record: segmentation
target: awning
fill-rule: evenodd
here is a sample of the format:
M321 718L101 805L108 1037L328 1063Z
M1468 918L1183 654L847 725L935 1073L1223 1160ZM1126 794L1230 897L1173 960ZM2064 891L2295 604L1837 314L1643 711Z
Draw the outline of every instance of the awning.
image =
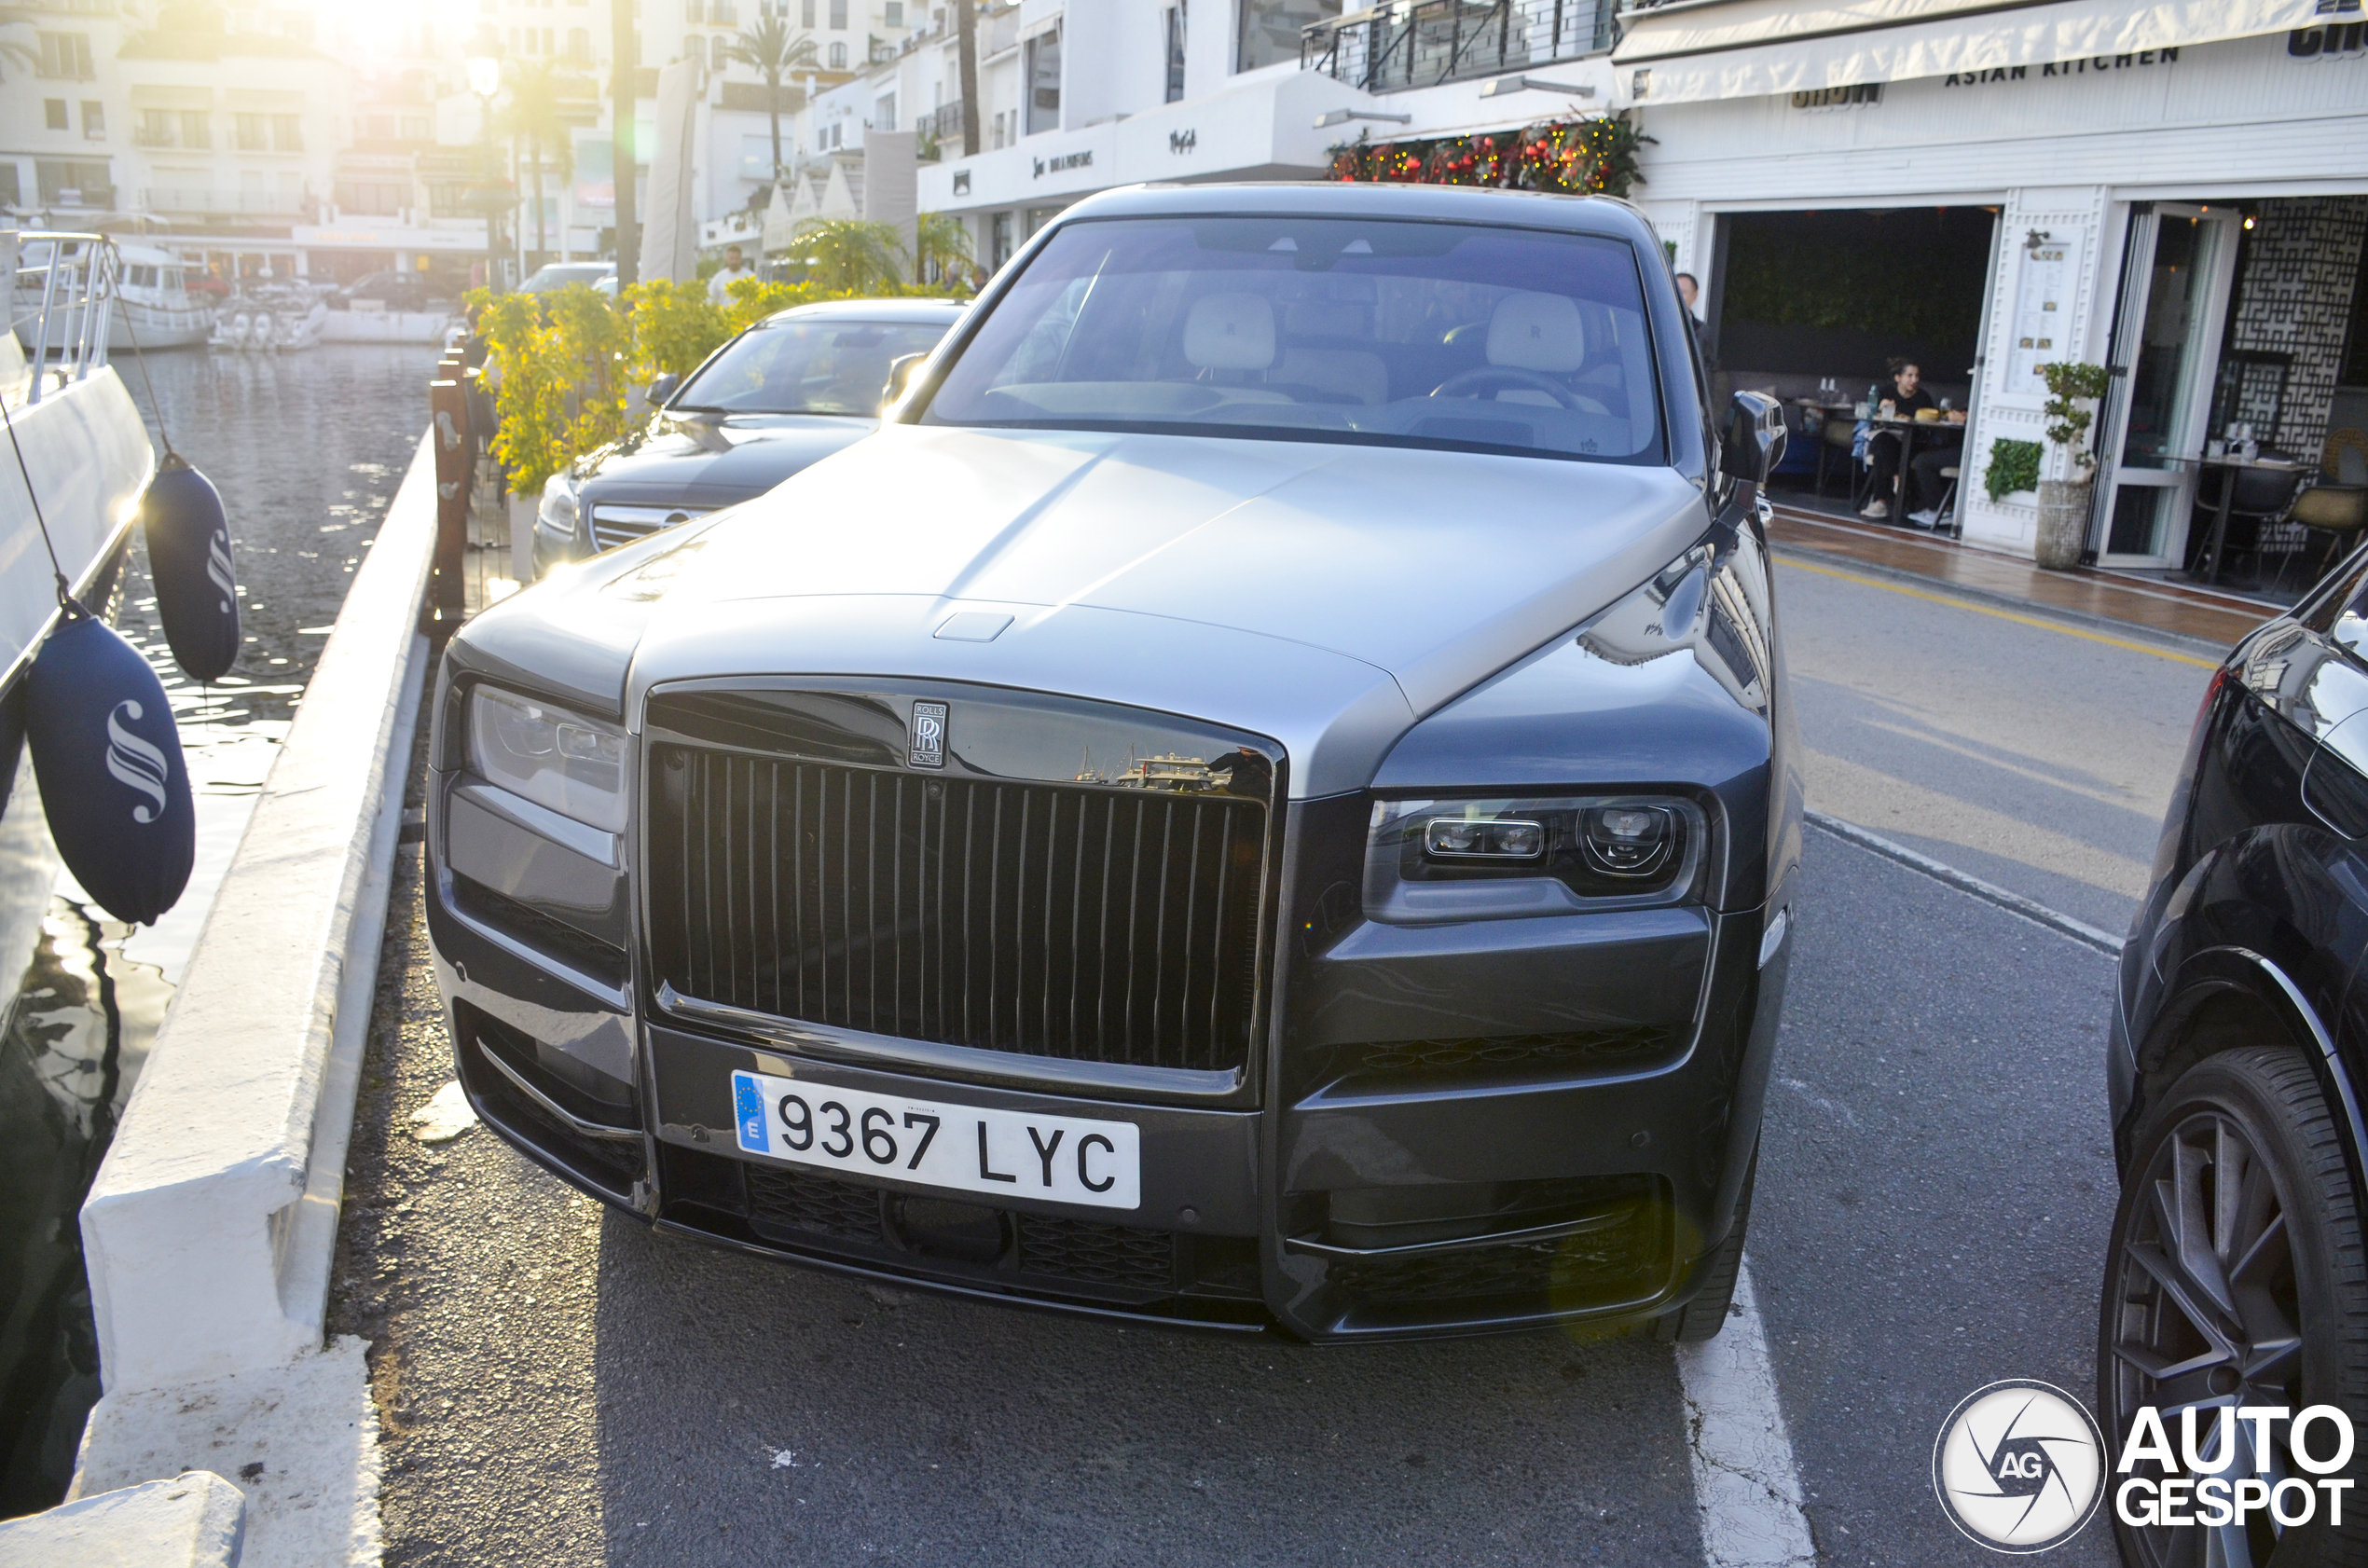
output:
M1622 13L1623 34L1613 54L1619 101L1647 104L1754 97L1991 70L2101 62L2103 69L2163 50L2293 30L2320 21L2319 0L1678 0L1673 5Z

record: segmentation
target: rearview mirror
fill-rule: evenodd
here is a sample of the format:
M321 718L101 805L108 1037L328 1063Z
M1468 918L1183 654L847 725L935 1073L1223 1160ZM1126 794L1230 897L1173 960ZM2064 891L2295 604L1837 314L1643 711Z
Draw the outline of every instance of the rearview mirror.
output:
M917 352L899 356L891 362L884 391L883 410L902 399L915 374L927 356Z
M1722 475L1762 487L1783 457L1787 437L1780 404L1773 398L1755 392L1736 392L1733 396L1723 436L1720 468Z
M674 372L657 376L649 385L645 393L645 400L652 409L661 408L681 385L681 377Z

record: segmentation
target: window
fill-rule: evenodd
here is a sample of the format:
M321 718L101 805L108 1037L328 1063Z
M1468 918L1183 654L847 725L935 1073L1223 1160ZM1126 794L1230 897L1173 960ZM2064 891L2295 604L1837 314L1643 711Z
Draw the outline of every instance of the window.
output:
M97 101L81 101L81 111L84 137L89 140L104 140L105 133L103 103Z
M240 151L262 151L268 146L266 118L262 114L239 113L234 115L234 147Z
M51 131L67 131L71 129L68 102L62 99L48 99L44 102L45 128Z
M1165 103L1180 102L1184 95L1186 25L1186 7L1181 2L1164 12L1166 57Z
M875 100L874 115L871 122L871 128L892 132L898 128L897 116L897 96L889 93Z
M990 265L998 270L1013 254L1013 234L1012 214L1007 211L993 214L991 225Z
M582 28L571 29L568 35L568 55L571 60L588 63L593 57L589 32Z
M13 159L0 160L0 205L14 207L21 204L21 194L19 167Z
M400 133L403 140L414 142L428 142L434 139L433 121L426 117L413 117L407 116L401 119Z
M134 133L135 144L142 146L161 148L172 147L177 144L175 117L171 111L149 108L142 110Z
M1024 115L1024 136L1058 129L1060 121L1061 86L1061 35L1057 26L1026 41L1026 53Z
M179 116L179 144L185 148L204 149L211 148L210 116L202 111L182 111Z
M1301 30L1307 25L1340 16L1342 0L1238 0L1240 23L1237 71L1248 71L1287 61L1297 62L1301 55Z
M343 212L356 215L397 216L409 205L410 190L406 183L394 181L342 180L335 186L335 203Z
M900 0L885 0L883 7L883 24L891 27L901 27L904 26L903 7Z
M833 30L845 30L848 23L848 15L847 0L830 0L829 25Z
M729 63L731 43L723 34L717 34L711 38L711 69L718 73L723 72Z
M807 30L815 29L817 11L816 0L802 0L801 14L801 24Z
M1014 428L1108 430L1488 451L1528 457L1658 464L1663 459L1658 388L1636 254L1624 241L1589 235L1384 220L1269 216L1106 220L1071 224L1044 247L981 324L924 415L924 423Z
M272 150L280 152L302 152L303 144L300 115L272 115L271 118Z
M36 159L35 168L38 199L45 204L77 204L85 206L111 205L114 194L107 161Z
M40 76L57 79L87 80L93 76L88 35L78 34L41 32L37 34Z
M694 26L701 24L704 21L704 0L686 0L686 23Z
M841 71L847 68L847 48L845 43L833 43L829 46L828 58L828 68L834 71Z
M672 405L674 408L756 413L803 413L875 417L891 365L899 357L929 351L943 334L940 325L833 321L781 323L761 326L734 340L681 389Z

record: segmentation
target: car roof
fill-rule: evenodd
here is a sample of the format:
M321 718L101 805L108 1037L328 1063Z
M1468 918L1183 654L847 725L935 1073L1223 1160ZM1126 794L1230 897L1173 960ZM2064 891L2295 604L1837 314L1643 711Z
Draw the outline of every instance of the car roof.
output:
M1157 183L1120 187L1087 198L1065 211L1055 222L1140 215L1358 217L1458 223L1495 223L1526 227L1549 227L1649 242L1651 231L1638 210L1625 200L1608 197L1483 187L1337 181L1194 184Z
M887 323L940 323L961 312L968 303L946 298L892 297L842 300L793 307L765 318L767 322L817 319L849 319Z

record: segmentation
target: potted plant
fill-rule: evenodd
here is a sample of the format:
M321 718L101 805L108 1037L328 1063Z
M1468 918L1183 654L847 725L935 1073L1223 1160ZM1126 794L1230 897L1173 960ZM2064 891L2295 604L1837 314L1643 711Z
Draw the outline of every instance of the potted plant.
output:
M2095 461L2085 441L2094 417L2089 406L2105 393L2111 381L2105 366L2087 363L2059 362L2039 367L2051 394L2044 408L2048 453L2047 467L2054 476L2040 478L2035 557L2038 565L2047 570L2069 571L2079 565L2090 511Z

